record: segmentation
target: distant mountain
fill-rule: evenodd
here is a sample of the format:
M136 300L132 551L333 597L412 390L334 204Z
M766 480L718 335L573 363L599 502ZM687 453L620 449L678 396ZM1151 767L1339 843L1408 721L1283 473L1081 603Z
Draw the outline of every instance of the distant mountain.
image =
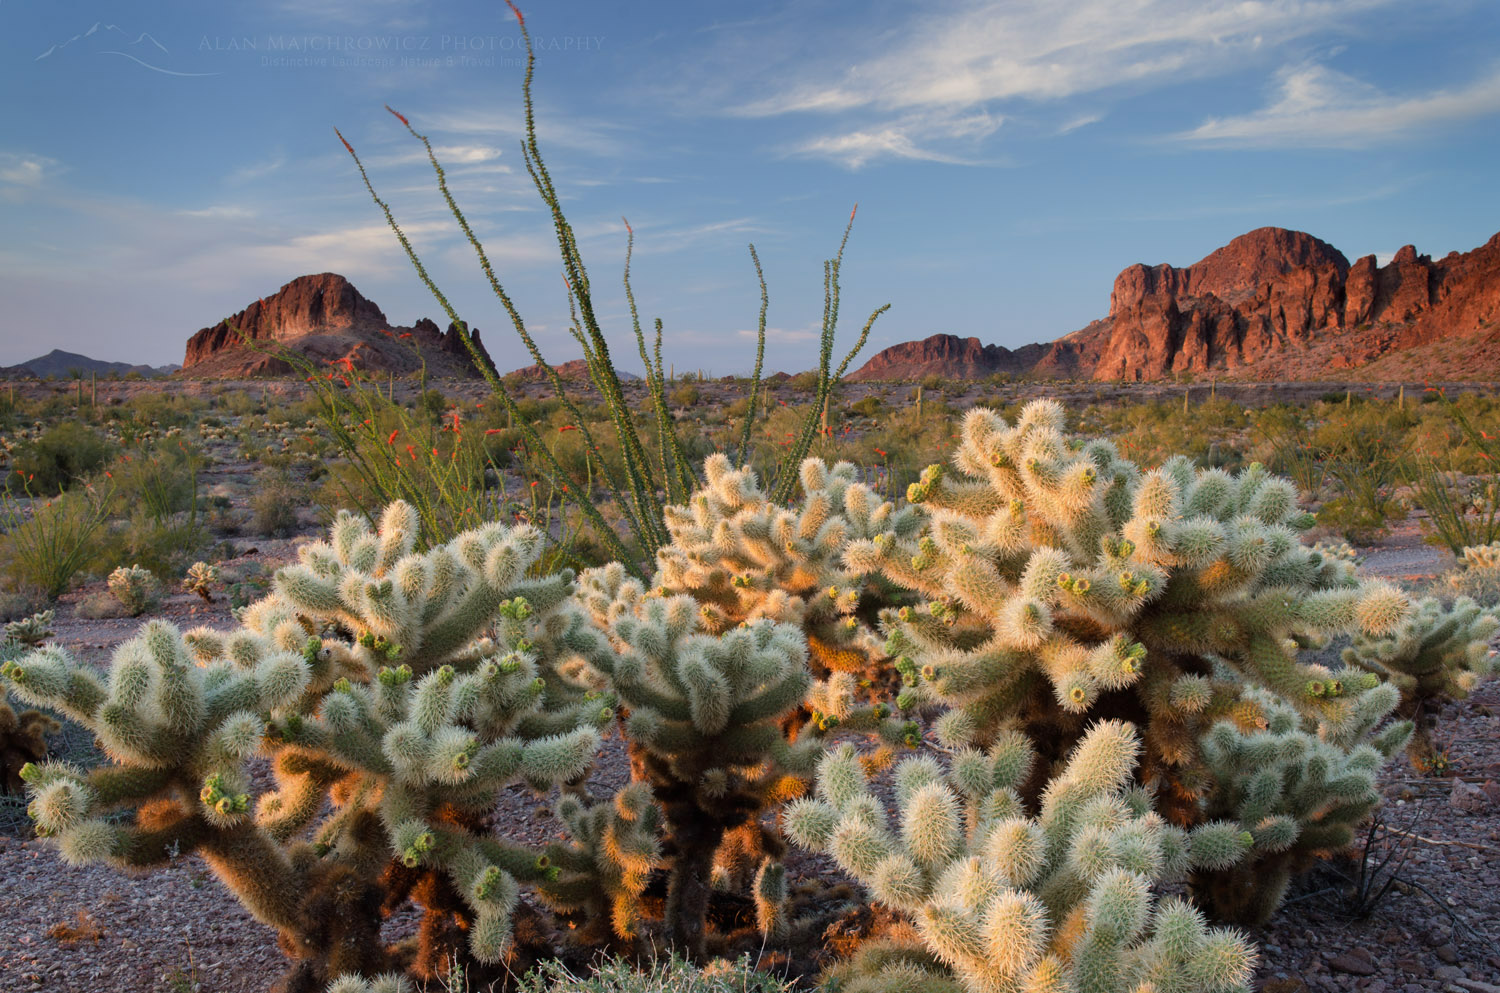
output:
M886 348L849 376L850 380L915 379L931 375L964 380L1005 372L1042 378L1143 381L1188 374L1266 380L1359 379L1500 379L1500 233L1480 248L1434 260L1405 245L1383 268L1369 255L1351 265L1338 249L1305 233L1270 227L1253 230L1188 267L1131 265L1115 279L1108 316L1052 342L1012 349L943 334Z
M99 360L79 354L55 349L45 355L10 367L0 367L0 378L71 378L76 371L87 377L91 374L103 376L113 373L123 376L132 372L148 377L170 374L179 368L176 364L160 367Z
M187 342L181 374L189 378L240 378L263 375L285 375L294 372L293 365L270 351L284 349L322 368L337 365L368 371L415 372L425 363L429 373L436 376L479 375L457 329L451 324L445 333L434 321L423 317L410 327L390 325L380 308L361 294L346 278L333 272L301 276L282 286L275 294L257 300L231 318L196 332ZM483 361L493 367L477 329L471 329L472 338Z
M583 359L576 359L552 365L561 380L590 380L587 361ZM507 379L514 378L524 382L549 382L548 378L539 365L534 364L513 371L505 375ZM618 380L625 382L638 380L642 377L630 372L616 369Z

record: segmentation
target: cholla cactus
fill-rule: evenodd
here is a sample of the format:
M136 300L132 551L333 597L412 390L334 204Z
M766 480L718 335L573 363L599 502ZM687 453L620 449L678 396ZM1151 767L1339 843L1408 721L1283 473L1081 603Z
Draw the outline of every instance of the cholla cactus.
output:
M587 806L575 795L564 795L557 804L556 815L568 830L569 841L549 846L548 854L559 873L539 886L539 894L556 910L581 912L586 940L596 946L635 937L643 915L642 900L651 872L660 865L660 813L647 783L633 783L615 795L612 801Z
M334 523L331 543L303 547L301 564L278 572L273 595L247 610L245 628L227 633L201 629L183 635L168 623L152 622L116 652L107 682L57 648L44 648L0 669L20 696L55 707L96 734L114 764L83 775L69 765L49 764L25 770L39 831L55 838L69 861L149 868L180 852L198 851L257 918L281 931L283 948L299 962L289 985L316 989L342 973L373 975L397 963L380 942L381 908L413 898L428 911L409 971L423 978L443 972L448 961L499 963L510 941L511 914L521 883L547 881L558 873L545 855L492 836L487 823L498 789L518 778L539 787L578 781L586 774L598 744L598 728L614 719L609 700L568 687L551 669L553 642L582 621L557 610L569 591L569 577L524 578L542 548L535 529L487 526L415 555L416 514L401 502L386 509L377 534L349 515ZM276 788L256 795L247 764L255 755L269 756ZM116 807L135 811L130 823L105 818Z
M1500 541L1483 545L1464 547L1462 551L1462 560L1465 567L1471 569L1500 569Z
M190 566L181 586L185 592L194 593L208 603L213 603L212 587L220 581L220 574L217 566L201 561L199 561Z
M58 731L61 727L54 719L32 708L18 713L10 704L3 685L0 685L0 793L19 794L24 787L19 771L29 763L40 761L47 755L46 735ZM0 642L0 664L20 654L22 645L8 638Z
M841 558L848 542L888 532L909 537L921 523L910 510L897 511L856 480L854 467L845 461L829 467L821 459L809 458L799 467L803 494L801 506L786 508L773 505L750 468L734 469L726 456L717 453L704 462L705 487L694 493L685 506L665 507L665 522L673 541L658 552L656 583L671 592L689 594L699 603L707 632L720 633L745 622L767 620L794 625L805 633L815 677L841 670L869 680L885 657L872 626L877 610L891 602L897 592L879 577L849 572Z
M910 918L926 950L880 946L840 970L841 988L875 992L944 988L934 958L971 993L1088 990L1106 993L1147 990L1248 991L1255 953L1234 931L1209 929L1193 907L1177 898L1153 904L1152 884L1182 877L1193 867L1228 866L1242 856L1250 839L1234 825L1213 822L1186 833L1150 811L1149 795L1127 787L1141 746L1132 725L1110 720L1094 725L1050 784L1037 818L1026 817L1017 789L1035 759L1029 745L1018 734L999 737L986 750L959 749L947 770L927 756L905 760L893 776L898 824L892 828L882 802L869 790L857 755L848 744L830 753L820 764L817 799L798 800L786 812L787 832L798 845L831 854L840 867L870 888L872 897Z
M17 645L35 647L53 635L52 626L55 616L54 610L49 608L18 620L5 623L0 642L11 642Z
M1293 874L1305 870L1313 859L1343 851L1352 843L1355 831L1381 800L1375 784L1380 770L1395 753L1405 747L1413 730L1411 721L1387 721L1401 696L1392 684L1360 696L1361 714L1337 733L1306 718L1265 690L1249 689L1230 717L1217 722L1203 739L1200 750L1213 788L1202 805L1207 816L1235 821L1253 840L1248 856L1231 867L1206 867L1191 874L1194 897L1218 919L1263 925L1278 906Z
M138 616L153 606L156 601L157 582L151 571L137 565L118 567L109 574L107 581L107 587L110 593L126 609L130 616Z
M1401 713L1415 715L1425 703L1436 698L1463 699L1480 681L1500 671L1500 663L1489 643L1500 624L1500 619L1467 597L1460 597L1451 607L1434 598L1421 599L1412 614L1394 631L1383 637L1357 636L1343 654L1345 661L1385 677L1401 691Z
M934 700L954 708L937 725L946 742L985 744L1012 728L1062 751L1078 738L1090 713L1130 714L1143 725L1143 774L1175 820L1191 821L1203 788L1192 776L1198 736L1236 699L1242 682L1267 686L1309 716L1334 726L1357 718L1360 696L1378 682L1359 670L1336 671L1298 659L1298 647L1354 628L1380 634L1394 631L1408 608L1405 596L1391 585L1357 580L1345 563L1307 549L1296 536L1312 519L1297 508L1295 487L1254 464L1238 475L1199 469L1180 456L1147 473L1121 457L1110 441L1069 439L1056 401L1029 403L1014 426L986 408L967 412L952 473L932 465L908 495L924 514L924 527L914 539L891 533L853 544L845 556L853 569L877 570L926 596L927 604L888 615L889 647L910 684L902 706ZM1043 784L1036 778L1025 792L1032 802ZM1222 660L1228 679L1214 679L1215 660Z
M1464 547L1459 568L1448 573L1446 577L1447 594L1467 597L1493 608L1500 605L1500 542L1487 545Z
M576 642L583 655L630 712L626 727L636 777L650 784L665 817L671 863L665 918L670 937L687 955L703 955L706 918L716 856L727 833L746 827L759 833L765 858L776 859L782 843L759 829L759 813L770 804L797 796L822 750L816 720L789 732L783 729L786 717L801 705L813 686L803 634L791 625L759 620L715 635L708 632L701 604L691 596L650 594L617 563L581 574L576 599L606 637L593 645ZM848 726L873 730L886 724L883 713L872 708L858 710L846 701L837 705L849 717Z

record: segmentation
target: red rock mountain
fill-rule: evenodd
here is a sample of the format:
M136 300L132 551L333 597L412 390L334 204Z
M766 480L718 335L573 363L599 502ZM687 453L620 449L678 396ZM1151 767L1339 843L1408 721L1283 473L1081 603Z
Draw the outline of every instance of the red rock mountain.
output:
M1108 316L1051 343L1011 349L944 334L887 348L849 377L853 379L909 379L935 374L950 378L976 378L997 372L1102 380L1149 380L1187 373L1245 378L1306 379L1344 377L1367 367L1370 374L1403 379L1402 353L1437 355L1433 345L1464 342L1447 361L1457 361L1464 378L1495 378L1500 372L1490 360L1500 350L1500 234L1470 253L1452 253L1436 262L1407 245L1383 268L1369 255L1351 265L1338 250L1308 234L1270 227L1248 232L1189 267L1131 265L1115 279Z
M363 371L415 372L425 359L429 372L438 376L479 375L457 329L451 324L445 333L431 320L422 318L412 327L391 326L378 306L364 297L346 278L333 272L297 277L272 295L256 301L231 318L197 332L187 342L182 375L193 378L237 378L259 375L282 375L295 371L290 363L272 353L286 348L320 366L346 359ZM490 362L477 329L470 331L483 360Z

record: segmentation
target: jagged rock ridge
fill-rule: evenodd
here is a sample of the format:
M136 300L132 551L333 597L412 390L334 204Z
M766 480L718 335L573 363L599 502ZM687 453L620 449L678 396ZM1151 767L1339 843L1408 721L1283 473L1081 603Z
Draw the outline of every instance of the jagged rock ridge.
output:
M410 327L392 326L378 306L363 296L346 278L333 272L297 277L271 296L261 298L227 320L198 331L187 342L182 374L196 378L237 378L261 375L282 375L294 372L292 365L272 352L285 348L320 365L348 362L355 368L368 371L414 372L425 362L429 373L438 376L479 375L457 328L450 324L445 332L432 320L423 318ZM476 329L470 329L474 344L485 362L493 366Z
M1049 344L1032 344L1015 350L943 334L883 350L852 375L851 379L977 378L998 372L1113 381L1157 379L1182 373L1227 375L1239 378L1314 379L1355 370L1402 351L1445 339L1474 337L1478 356L1500 335L1500 233L1472 252L1454 253L1435 261L1408 244L1383 268L1369 255L1352 264L1329 244L1304 233L1269 227L1248 232L1189 267L1131 265L1114 280L1109 315ZM1474 368L1469 371L1488 379L1500 371Z

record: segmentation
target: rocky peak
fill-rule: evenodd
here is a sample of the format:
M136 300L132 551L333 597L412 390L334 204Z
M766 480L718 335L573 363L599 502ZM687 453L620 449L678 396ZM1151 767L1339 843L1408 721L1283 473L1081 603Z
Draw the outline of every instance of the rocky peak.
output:
M197 332L187 342L183 368L188 376L234 377L263 374L284 374L293 371L287 362L267 352L267 348L286 348L316 362L338 362L347 358L356 368L404 373L416 370L424 360L435 375L475 375L472 359L454 325L445 332L431 319L421 318L411 327L392 327L380 308L362 295L343 275L327 272L297 277L270 296L258 299L234 316ZM484 361L489 361L476 328L470 331ZM245 340L268 343L262 350L247 344Z

